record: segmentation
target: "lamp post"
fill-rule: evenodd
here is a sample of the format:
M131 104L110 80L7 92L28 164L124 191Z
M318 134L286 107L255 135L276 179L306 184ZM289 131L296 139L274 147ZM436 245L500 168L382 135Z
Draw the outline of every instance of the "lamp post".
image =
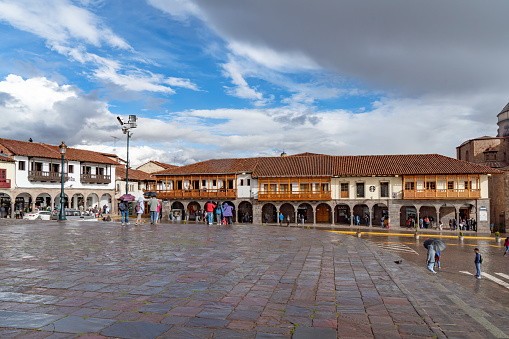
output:
M122 119L120 117L116 117L122 127L123 134L127 134L127 149L126 170L126 185L125 194L128 194L128 188L129 166L129 140L132 136L132 133L130 133L130 129L132 128L136 128L137 127L136 122L137 118L136 115L129 115L129 119L127 123L124 123Z
M63 141L62 144L59 146L61 155L61 184L60 205L60 212L58 221L65 221L67 220L65 216L64 207L65 198L64 189L64 158L66 151L67 147Z

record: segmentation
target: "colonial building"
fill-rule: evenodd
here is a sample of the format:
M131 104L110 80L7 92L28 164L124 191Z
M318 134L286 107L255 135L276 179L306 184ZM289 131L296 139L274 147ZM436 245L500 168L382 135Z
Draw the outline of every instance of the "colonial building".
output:
M27 209L54 207L60 204L61 178L61 154L58 146L32 142L27 142L5 139L0 139L0 151L3 155L0 159L7 158L11 160L0 161L1 165L7 162L8 166L0 165L0 168L4 169L6 178L10 181L0 182L0 192L2 203L10 206L11 213L17 209ZM99 153L90 151L72 148L67 148L64 161L65 199L65 207L70 208L84 208L107 205L111 208L116 208L112 202L115 192L114 182L116 162Z
M128 178L128 192L136 197L143 196L144 191L146 190L149 185L153 185L155 179L148 173L138 170L133 169L129 169ZM116 201L122 195L126 193L126 169L125 165L117 165L116 169L115 194Z
M164 170L170 169L178 167L178 166L163 163L156 161L150 161L146 163L136 168L136 169L150 174Z
M233 206L236 212L234 218L240 222L251 220L255 223L276 222L280 212L293 223L303 218L307 224L321 223L354 226L358 216L362 223L371 226L381 226L382 218L392 226L405 227L407 219L425 216L448 223L448 219L476 219L479 232L489 232L489 218L490 204L488 196L488 177L500 172L495 169L435 154L419 155L356 156L335 156L304 153L291 156L238 159L215 159L154 173L156 185L149 188L158 191L158 198L168 201L169 209L192 214L204 209L206 201L227 202Z
M490 222L494 225L494 230L505 232L507 224L509 225L509 125L509 104L507 104L498 115L498 133L497 137L493 137L485 136L465 141L461 145L457 147L457 159L463 160L490 167L502 171L503 175L494 176L489 179L489 184L491 216Z

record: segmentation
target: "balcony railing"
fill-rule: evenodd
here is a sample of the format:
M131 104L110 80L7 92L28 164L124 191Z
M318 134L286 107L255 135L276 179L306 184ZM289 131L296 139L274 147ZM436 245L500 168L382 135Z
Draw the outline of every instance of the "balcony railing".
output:
M415 189L413 190L404 190L403 197L405 199L420 199L453 198L481 198L481 194L480 189Z
M258 194L258 200L265 200L263 201L272 200L270 201L279 200L285 201L298 200L331 200L331 191L270 191L266 192L261 190Z
M57 172L39 171L29 171L28 174L28 180L31 181L55 182L60 182L61 180L61 173ZM68 181L68 174L64 172L64 181Z
M111 177L110 175L90 174L81 174L81 182L84 183L88 183L105 184L109 184L111 181Z
M237 196L237 189L186 189L184 190L157 190L157 197L164 199L212 199L216 198L227 199L235 199Z
M9 179L0 179L0 188L11 188L11 180Z

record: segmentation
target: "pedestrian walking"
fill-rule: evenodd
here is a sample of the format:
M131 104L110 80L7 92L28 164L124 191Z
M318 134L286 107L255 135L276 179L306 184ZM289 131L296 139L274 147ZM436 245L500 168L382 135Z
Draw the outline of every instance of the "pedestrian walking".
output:
M226 222L228 225L232 225L233 211L233 206L232 206L225 202L223 205L223 216L226 221Z
M154 197L152 196L148 203L149 207L151 222L151 224L154 224L156 222L157 218L157 212L159 204L158 200Z
M215 210L216 219L217 225L220 225L221 221L222 217L221 219L222 212L223 214L222 206L218 204Z
M135 226L142 225L142 221L141 219L142 215L144 212L144 208L143 197L139 197L137 204L135 205L135 209L137 216L136 223L135 221Z
M216 205L210 200L206 203L205 207L207 212L207 225L212 225L213 223L213 213L216 207Z
M434 246L428 246L427 259L427 267L431 272L435 274L438 273L434 270L435 260L435 255L436 253L433 247Z
M156 224L159 223L160 223L162 216L162 205L161 201L158 200L158 204L156 220Z
M280 213L279 216L279 224L282 225L284 217L282 213Z
M506 256L506 255L509 250L509 238L508 236L505 240L504 245L506 249L504 253L504 256Z
M441 219L439 222L439 229L440 231L443 230L443 223Z
M118 208L121 213L121 224L122 226L127 225L129 225L128 215L129 213L129 207L128 202L124 201L120 201Z
M483 261L483 259L480 253L478 248L475 248L474 250L475 254L475 258L474 263L475 263L476 271L477 271L475 276L477 279L481 279L481 265Z
M287 227L291 226L290 225L290 217L288 214L286 218L287 222Z

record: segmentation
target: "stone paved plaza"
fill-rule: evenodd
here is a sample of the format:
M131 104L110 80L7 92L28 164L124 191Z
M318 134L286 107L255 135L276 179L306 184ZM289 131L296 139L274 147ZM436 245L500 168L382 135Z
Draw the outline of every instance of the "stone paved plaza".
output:
M506 308L489 300L477 298L459 286L407 263L394 263L398 258L367 241L352 236L311 229L245 225L225 226L186 225L122 226L118 223L94 222L15 222L0 224L1 261L0 266L0 338L291 338L421 338L425 337L452 338L507 338L509 333L509 314Z

